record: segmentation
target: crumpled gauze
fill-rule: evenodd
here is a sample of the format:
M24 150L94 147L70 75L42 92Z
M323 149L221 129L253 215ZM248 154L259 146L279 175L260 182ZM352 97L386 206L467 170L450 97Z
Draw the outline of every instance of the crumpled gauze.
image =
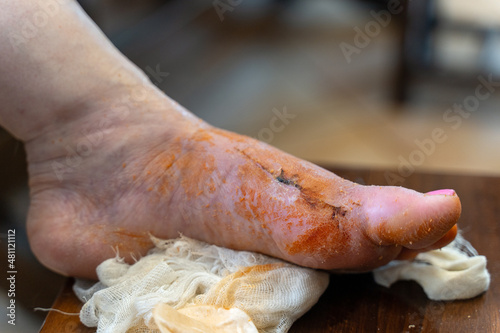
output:
M470 243L459 234L454 241L441 249L418 254L414 261L393 261L387 265L377 269L373 272L375 280L378 284L387 287L400 280L413 280L420 284L429 299L438 301L466 299L474 297L484 292L489 288L490 280L490 275L486 267L487 260L485 256L480 256Z
M328 285L329 277L327 273L298 266L260 254L223 248L183 237L173 240L154 240L156 247L131 266L119 258L108 259L97 267L98 283L78 280L73 288L77 296L85 303L80 312L81 322L90 327L97 327L97 332L127 332L131 333L158 332L164 333L191 332L239 332L243 333L266 332L287 332L293 323L316 303Z

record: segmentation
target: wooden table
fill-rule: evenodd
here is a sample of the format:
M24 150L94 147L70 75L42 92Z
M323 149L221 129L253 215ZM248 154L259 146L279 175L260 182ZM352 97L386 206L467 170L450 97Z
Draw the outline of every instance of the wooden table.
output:
M500 332L500 282L497 277L500 272L500 177L459 176L415 173L406 179L403 186L424 192L444 188L454 188L462 200L463 212L459 224L465 238L471 242L481 255L488 257L488 266L491 276L491 285L486 293L470 300L450 302L437 302L428 300L419 285L413 282L399 282L388 289L375 284L371 274L347 275L332 275L328 289L314 307L294 324L290 332L294 333L307 332L487 332ZM82 325L77 317L51 312L47 317L41 332L45 333L60 332L88 333L96 331ZM383 185L387 184L383 171L352 170L329 168L341 176L361 183ZM71 281L69 280L54 304L54 308L67 312L78 312L82 305L71 292Z

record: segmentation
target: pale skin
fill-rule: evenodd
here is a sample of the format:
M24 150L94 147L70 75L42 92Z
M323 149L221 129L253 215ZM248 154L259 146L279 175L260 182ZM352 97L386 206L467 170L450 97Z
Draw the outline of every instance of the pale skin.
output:
M0 28L0 125L24 142L27 154L31 199L27 227L32 251L45 266L61 274L94 279L96 265L118 253L128 260L146 254L152 245L150 235L162 238L175 238L180 234L221 246L264 253L304 266L335 271L366 271L385 264L394 259L410 259L420 252L442 247L454 239L461 208L459 198L453 190L424 194L398 187L361 186L343 179L319 167L252 139L212 127L184 109L149 82L144 74L115 49L75 2L62 0L56 1L1 1ZM23 28L29 20L35 29L28 34ZM40 4L51 2L53 7L44 10ZM51 18L43 23L40 10Z

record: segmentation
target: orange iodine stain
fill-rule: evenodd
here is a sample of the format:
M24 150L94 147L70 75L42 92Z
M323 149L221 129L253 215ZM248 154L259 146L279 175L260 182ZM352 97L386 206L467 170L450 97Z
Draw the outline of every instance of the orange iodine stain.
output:
M323 256L328 256L333 249L334 248L338 247L340 239L338 229L333 223L321 223L320 225L306 230L303 234L299 235L296 239L287 249L288 253L292 255L297 254L319 254ZM335 244L331 244L333 239L335 240Z
M179 184L184 191L186 199L190 200L200 195L206 191L215 192L218 184L212 180L217 170L215 156L209 152L203 142L213 145L213 136L208 131L201 129L187 139L179 137L164 151L159 152L147 165L147 173L144 178L148 184L161 194L169 194L175 184Z
M207 153L201 158L198 156L186 156L178 161L177 164L178 169L183 173L183 177L181 179L181 185L188 200L190 200L196 197L200 197L202 194L213 193L216 191L216 185L213 179L216 175L216 158L211 154ZM186 172L190 172L190 174L184 174Z
M134 232L121 227L119 228L114 228L106 237L107 241L112 247L117 248L121 256L126 256L132 253L137 253L137 252L145 254L145 251L153 247L153 244L148 233L146 232Z
M340 255L349 251L353 224L346 215L349 210L345 210L345 208L334 207L320 201L315 201L311 202L311 198L301 198L297 204L299 210L305 213L304 223L304 227L299 229L301 233L296 236L291 235L291 242L285 248L290 255L300 254L305 255L312 255L325 260L333 255ZM282 228L285 230L290 229L291 226L287 224Z
M271 233L272 231L267 224L278 220L276 215L282 210L276 201L270 200L266 193L270 182L275 182L262 169L256 168L255 164L249 162L239 167L238 174L238 179L241 185L238 189L234 202L235 212L246 220L253 226L257 220L260 222L260 230L253 230L256 237L262 236L264 232ZM247 179L252 179L251 183Z
M137 239L147 237L147 233L145 232L137 233L127 230L123 228L116 228L113 232L114 234L119 236L120 237L132 238Z
M174 184L176 181L173 174L176 172L171 170L178 159L182 150L182 142L178 137L162 151L152 152L153 155L149 162L143 167L145 171L143 173L140 177L144 182L146 189L149 191L155 190L158 194L165 195L170 194ZM132 179L136 179L135 174Z
M199 129L191 138L191 141L196 142L206 142L212 144L210 145L214 145L213 140L213 135L208 132L208 131L203 129Z
M232 308L240 299L236 296L245 290L254 290L258 288L259 284L266 280L267 273L285 266L285 263L272 263L270 264L258 265L247 267L243 267L239 270L225 277L215 285L213 290L210 290L210 296L204 299L202 303L220 306L228 309ZM224 294L224 298L220 296Z
M232 274L236 277L242 276L255 273L263 273L271 271L280 268L284 267L286 265L283 263L273 263L269 264L257 265L253 266L243 267L239 270Z

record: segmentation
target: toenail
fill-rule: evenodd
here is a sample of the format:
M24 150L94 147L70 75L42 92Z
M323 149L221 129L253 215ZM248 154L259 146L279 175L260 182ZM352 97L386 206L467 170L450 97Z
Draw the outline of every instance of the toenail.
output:
M442 190L437 190L425 193L425 195L449 195L451 196L456 194L456 192L452 189L440 189Z

